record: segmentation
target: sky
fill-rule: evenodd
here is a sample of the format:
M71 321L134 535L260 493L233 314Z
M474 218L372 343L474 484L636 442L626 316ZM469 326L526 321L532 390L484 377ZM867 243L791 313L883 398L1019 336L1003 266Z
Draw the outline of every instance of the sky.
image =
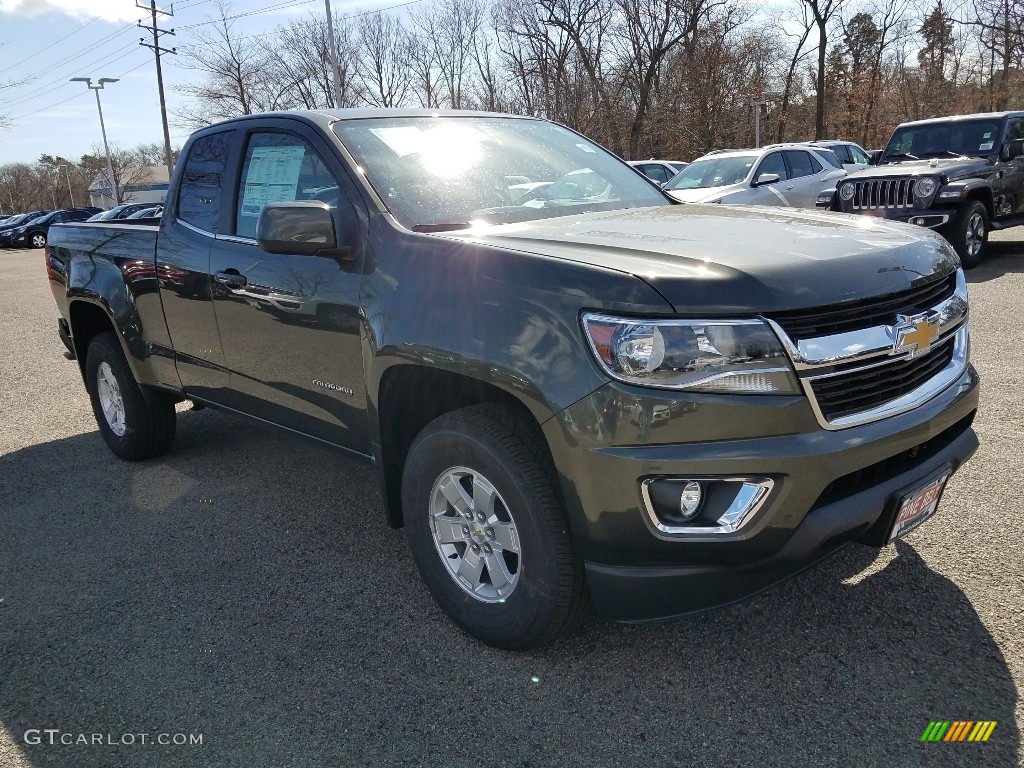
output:
M0 85L14 81L18 85L0 89L0 114L12 119L10 130L0 129L0 163L33 162L43 153L75 159L103 144L95 96L83 82L68 82L71 77L92 77L94 86L100 77L119 78L119 82L106 84L100 95L108 141L128 149L142 143L163 143L153 51L139 45L140 37L152 35L136 26L138 19L149 25L149 13L136 7L135 0L0 0ZM158 16L160 28L174 28L177 34L161 37L163 47L179 47L179 56L161 56L172 147L181 147L190 130L175 125L174 110L184 102L174 86L201 79L201 73L181 67L181 46L194 42L186 27L210 21L218 13L214 0L181 0L175 3L158 2L158 8L174 11L174 17ZM261 34L290 19L324 12L324 0L232 0L232 14L248 14L234 23L236 34ZM393 5L388 2L332 0L332 10L337 14Z

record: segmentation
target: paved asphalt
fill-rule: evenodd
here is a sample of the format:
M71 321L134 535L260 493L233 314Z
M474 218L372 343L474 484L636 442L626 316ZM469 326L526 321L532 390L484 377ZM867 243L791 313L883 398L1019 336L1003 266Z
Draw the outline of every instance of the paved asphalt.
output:
M882 552L856 546L745 604L684 621L636 628L590 620L571 638L543 652L517 655L486 648L461 633L439 612L418 579L402 533L387 529L372 468L333 452L210 410L181 413L176 448L159 460L130 465L113 457L100 439L75 364L64 360L39 251L0 251L0 692L0 768L177 767L532 766L1020 766L1024 659L1022 372L1024 368L1024 233L1001 237L991 261L971 273L973 358L984 379L979 454L952 480L937 518ZM924 726L934 719L999 721L987 744L919 743ZM201 735L202 745L154 744L160 734ZM81 734L115 744L75 744ZM41 743L25 743L31 728Z

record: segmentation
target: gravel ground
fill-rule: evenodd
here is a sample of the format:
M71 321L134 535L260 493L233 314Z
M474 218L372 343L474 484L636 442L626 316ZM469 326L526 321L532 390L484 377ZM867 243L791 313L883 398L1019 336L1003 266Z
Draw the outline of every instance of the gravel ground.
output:
M210 410L181 413L175 450L158 460L132 465L113 458L100 439L76 367L62 357L40 252L0 251L0 671L0 768L160 766L531 766L1020 766L1024 656L1022 507L1012 487L1024 463L1021 381L1024 326L1024 234L995 235L994 258L971 274L973 359L984 379L983 404L976 422L982 449L951 482L937 518L882 552L856 546L743 605L682 621L638 628L590 620L571 638L543 652L515 655L484 647L455 629L435 607L418 578L401 533L386 528L377 482L367 464ZM918 739L929 720L998 720L987 744L921 744ZM202 744L156 744L159 734L201 736ZM101 735L102 744L60 744L64 741ZM25 743L28 729L39 729L39 744Z

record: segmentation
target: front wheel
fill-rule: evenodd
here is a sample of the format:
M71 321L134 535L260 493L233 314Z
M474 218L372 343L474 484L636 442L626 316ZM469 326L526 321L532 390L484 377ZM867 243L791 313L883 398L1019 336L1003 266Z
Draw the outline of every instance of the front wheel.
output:
M986 255L989 230L989 221L987 209L983 203L975 200L968 203L951 224L945 234L957 252L964 268L972 268L978 266Z
M38 249L42 248L46 246L47 240L45 233L34 233L30 239L30 243L32 247Z
M132 461L150 458L165 452L173 442L176 429L176 415L173 400L155 394L147 401L133 375L116 336L111 332L98 334L92 341L87 351L85 368L87 388L100 432L108 446L119 457Z
M541 646L568 631L587 605L582 566L574 554L562 504L555 486L554 473L541 436L520 415L497 406L475 406L443 415L424 428L411 447L403 473L402 500L406 532L417 568L438 605L462 628L485 643L507 649L522 650Z

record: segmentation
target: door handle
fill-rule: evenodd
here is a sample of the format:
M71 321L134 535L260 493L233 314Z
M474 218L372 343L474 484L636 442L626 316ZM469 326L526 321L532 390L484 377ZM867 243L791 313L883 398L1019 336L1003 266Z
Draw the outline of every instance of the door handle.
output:
M794 188L794 186L793 185L789 185L785 188L788 190L793 190Z
M222 284L231 289L243 288L247 283L246 277L240 274L237 270L231 269L215 273L214 278L217 282Z

